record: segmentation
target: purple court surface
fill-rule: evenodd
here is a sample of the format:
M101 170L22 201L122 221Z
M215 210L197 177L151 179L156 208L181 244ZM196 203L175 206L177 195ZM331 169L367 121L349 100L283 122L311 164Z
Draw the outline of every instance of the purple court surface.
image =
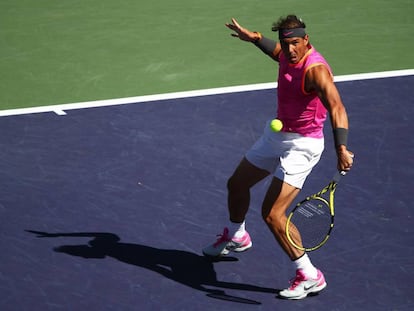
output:
M277 245L260 216L261 200L268 184L267 179L253 188L251 207L247 220L247 228L253 239L253 248L247 252L228 257L220 261L212 261L202 256L201 249L214 240L227 221L226 200L226 181L245 152L261 133L266 121L275 115L276 101L273 89L74 110L63 116L47 113L0 117L0 310L339 310L414 310L414 238L413 207L410 201L414 177L414 100L414 76L337 83L350 118L349 149L355 153L355 163L352 171L342 179L336 193L336 224L328 244L310 255L315 265L325 273L328 285L321 294L298 301L275 299L277 291L288 286L295 272L289 260ZM308 179L300 198L318 190L328 182L336 166L329 120L326 127L326 149L321 161Z

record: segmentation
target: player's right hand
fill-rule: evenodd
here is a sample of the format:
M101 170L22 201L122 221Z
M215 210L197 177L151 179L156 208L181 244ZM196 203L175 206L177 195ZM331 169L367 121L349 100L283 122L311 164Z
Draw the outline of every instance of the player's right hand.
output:
M231 18L231 23L227 23L224 25L236 33L234 33L230 34L234 37L236 37L241 40L251 42L256 40L258 35L254 32L252 32L245 28L240 25L235 18Z

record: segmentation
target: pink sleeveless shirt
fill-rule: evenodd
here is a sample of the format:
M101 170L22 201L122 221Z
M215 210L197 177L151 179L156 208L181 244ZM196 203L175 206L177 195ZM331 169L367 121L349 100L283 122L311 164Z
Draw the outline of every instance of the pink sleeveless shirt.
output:
M327 117L327 111L319 98L315 92L307 93L304 88L306 72L312 67L320 65L324 65L332 75L330 67L324 58L312 46L302 60L296 64L289 63L282 51L279 56L278 98L278 105L277 116L283 123L283 132L291 132L298 133L304 136L318 138L323 138L323 124Z

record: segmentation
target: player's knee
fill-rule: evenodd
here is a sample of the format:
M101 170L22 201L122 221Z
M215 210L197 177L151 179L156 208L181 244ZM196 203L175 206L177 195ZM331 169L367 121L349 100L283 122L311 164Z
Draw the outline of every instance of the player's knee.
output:
M278 230L284 230L285 223L281 217L275 214L269 213L271 214L262 214L262 217L264 221L265 221L267 225Z
M286 217L283 216L285 215L280 215L277 213L268 213L264 212L265 210L266 209L262 209L262 217L264 221L271 230L273 232L276 234L283 234L285 229L286 223Z

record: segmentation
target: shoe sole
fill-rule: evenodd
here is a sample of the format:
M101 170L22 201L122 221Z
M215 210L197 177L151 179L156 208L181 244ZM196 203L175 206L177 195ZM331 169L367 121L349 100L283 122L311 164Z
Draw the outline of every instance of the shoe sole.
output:
M279 293L278 297L281 298L291 300L298 300L306 298L309 294L309 296L314 296L316 295L324 289L325 289L327 285L326 281L325 283L312 289L311 289L303 294L304 295L298 296L288 297L280 295Z
M249 243L249 244L243 247L239 247L235 249L229 250L225 249L224 248L222 252L217 255L214 255L208 254L203 251L202 252L204 256L215 258L222 257L227 255L231 252L235 252L237 253L246 251L252 247L252 242Z
M238 252L243 252L251 248L252 246L252 242L249 243L249 244L243 247L240 247L229 251Z

